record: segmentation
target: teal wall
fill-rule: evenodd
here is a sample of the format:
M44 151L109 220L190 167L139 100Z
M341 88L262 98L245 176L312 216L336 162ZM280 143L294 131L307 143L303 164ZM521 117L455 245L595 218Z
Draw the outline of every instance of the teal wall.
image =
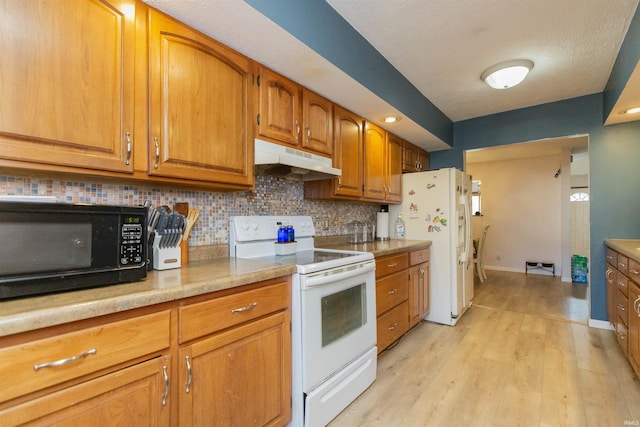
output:
M603 127L603 93L582 97L454 123L454 149L430 153L430 164L431 168L452 167L463 168L463 154L465 150L550 138L582 134L589 134L589 171L591 200L590 253L591 266L590 275L591 319L607 321L606 304L605 261L603 240L607 238L640 238L640 121Z

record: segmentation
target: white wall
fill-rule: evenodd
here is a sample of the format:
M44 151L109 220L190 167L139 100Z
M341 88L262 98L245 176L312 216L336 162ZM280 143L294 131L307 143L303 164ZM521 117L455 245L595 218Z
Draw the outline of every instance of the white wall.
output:
M561 179L553 177L561 164L562 159L560 155L551 156L478 163L468 163L465 170L472 175L474 180L481 179L482 216L473 218L474 237L478 236L484 225L491 225L487 237L484 256L485 268L490 269L525 272L525 261L555 262L557 276L562 274L561 255L562 248L561 223Z

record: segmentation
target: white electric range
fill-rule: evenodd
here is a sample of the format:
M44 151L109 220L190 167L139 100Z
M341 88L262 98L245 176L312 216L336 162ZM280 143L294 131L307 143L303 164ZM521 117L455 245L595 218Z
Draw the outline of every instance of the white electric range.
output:
M368 387L375 380L377 363L376 330L375 263L373 254L365 252L316 249L314 242L315 229L310 216L233 216L230 222L230 257L259 259L284 264L296 264L296 271L292 278L292 422L288 425L311 427L326 425ZM296 252L289 255L276 255L277 233L280 225L291 225L295 228Z

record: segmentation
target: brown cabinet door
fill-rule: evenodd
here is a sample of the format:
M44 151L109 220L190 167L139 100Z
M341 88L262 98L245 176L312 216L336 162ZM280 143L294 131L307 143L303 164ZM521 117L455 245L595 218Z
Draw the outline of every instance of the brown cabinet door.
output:
M179 426L279 426L287 423L291 416L291 348L289 318L288 312L281 312L205 338L181 349L178 362L179 382Z
M258 103L259 109L256 121L258 135L273 139L279 142L294 146L299 146L301 137L300 102L300 85L260 65L258 79Z
M128 141L133 141L134 61L135 1L112 2L93 0L66 0L62 2L48 2L28 0L2 0L0 4L0 51L2 55L0 78L0 158L25 162L121 172L132 172L131 145Z
M403 148L403 172L415 172L419 170L418 166L419 162L420 149L412 144L405 141Z
M334 152L333 123L333 103L326 99L306 89L303 89L302 106L304 126L302 130L302 148L310 150L325 155L332 156Z
M420 300L421 298L420 308L421 312L420 317L421 319L425 317L429 314L430 310L430 262L425 263L420 265L420 271L419 269L420 277Z
M638 372L640 371L640 289L636 284L631 283L629 290L628 336L629 340L629 358L634 369Z
M387 132L387 189L386 200L390 202L402 202L402 162L403 140Z
M170 421L170 411L169 388L171 383L169 357L158 357L153 359L53 393L45 395L7 409L0 411L0 425L9 426L26 424L48 426L54 425L75 426L168 426Z
M420 150L419 159L419 171L425 171L429 169L429 155L428 151Z
M364 141L364 198L375 201L385 201L387 190L387 164L386 160L387 156L387 151L386 132L380 127L369 122L365 122Z
M252 64L249 59L187 27L175 20L150 8L149 17L150 116L148 174L249 186L253 184L253 146L251 118L251 78Z
M364 122L362 118L340 107L336 106L334 112L335 146L334 165L342 171L341 177L335 178L336 186L335 191L336 195L347 196L351 196L355 198L360 198L363 193L362 189L363 181L363 134L362 130Z
M421 297L422 293L420 290L421 283L420 266L409 267L409 297L408 301L409 307L409 327L412 327L420 323L421 317Z

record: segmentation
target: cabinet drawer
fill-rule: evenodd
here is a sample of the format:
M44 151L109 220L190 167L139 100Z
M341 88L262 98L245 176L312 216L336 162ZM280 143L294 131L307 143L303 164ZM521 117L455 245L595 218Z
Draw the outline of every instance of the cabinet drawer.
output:
M628 265L629 259L625 256L618 254L617 257L617 268L620 272L624 274L628 274Z
M616 300L616 312L618 317L624 324L624 325L628 326L628 316L629 302L627 297L621 291L617 291Z
M628 279L625 275L620 272L617 272L615 281L617 289L621 292L626 296L628 296Z
M377 339L378 353L379 353L403 335L408 329L408 304L406 301L379 317L377 321Z
M429 249L427 248L425 249L418 250L416 251L410 252L409 257L410 255L410 264L411 266L423 263L429 261Z
M606 260L606 261L614 266L617 266L617 252L609 248L606 248L606 254L605 252Z
M392 255L379 258L376 259L376 278L384 276L407 268L408 266L408 253L401 253L403 254Z
M628 356L628 330L626 326L618 319L615 325L615 330L616 338L624 353Z
M634 261L636 260L629 259L628 264L628 275L631 280L640 285L640 262Z
M376 281L376 300L377 314L379 315L387 311L393 307L408 299L408 272L405 270L385 277Z
M289 306L290 296L290 285L288 281L278 283L247 291L241 291L235 294L217 298L207 301L186 306L179 308L179 338L181 343L252 320L277 311L285 309Z
M0 402L92 373L142 356L168 348L170 344L170 310L157 313L151 314L40 340L0 350L0 378L11 378L11 387L0 387Z

